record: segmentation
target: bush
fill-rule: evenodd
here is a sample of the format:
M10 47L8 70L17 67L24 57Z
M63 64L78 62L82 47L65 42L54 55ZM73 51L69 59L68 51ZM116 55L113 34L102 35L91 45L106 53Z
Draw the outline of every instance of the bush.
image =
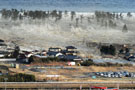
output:
M86 60L88 61L84 61L84 62L80 64L83 66L87 66L94 65L94 64L93 60Z
M4 76L0 76L0 82L4 82L4 78L8 78L7 82L32 82L36 81L35 78L35 76L33 75L31 75L19 73L19 74L12 75Z
M99 63L94 65L98 66L102 66L107 67L112 66L116 67L117 65L117 67L130 66L134 66L131 64L126 64L114 63L107 62L105 63Z
M103 54L114 55L116 54L116 50L114 46L112 45L108 46L103 46L100 48L100 52Z

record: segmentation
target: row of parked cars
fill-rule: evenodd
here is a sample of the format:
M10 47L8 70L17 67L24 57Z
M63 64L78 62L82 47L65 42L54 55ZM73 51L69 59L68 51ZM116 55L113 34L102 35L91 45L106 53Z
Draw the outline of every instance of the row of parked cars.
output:
M101 77L112 78L116 78L129 77L135 78L135 72L131 72L123 71L115 72L109 71L111 72L95 72L95 74L98 78L98 76Z

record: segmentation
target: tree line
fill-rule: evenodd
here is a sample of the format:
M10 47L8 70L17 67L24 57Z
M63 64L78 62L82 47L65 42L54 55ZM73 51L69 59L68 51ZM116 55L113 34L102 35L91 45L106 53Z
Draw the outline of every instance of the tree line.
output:
M63 12L65 16L68 15L68 11L65 10L64 12L62 11L52 10L54 11L50 11L34 10L36 11L29 10L25 11L27 10L24 10L20 9L22 10L12 9L10 10L4 9L1 10L2 16L2 18L6 19L10 19L9 18L13 20L22 20L26 17L33 19L39 19L43 20L50 17L55 18L55 22L62 19L63 15ZM102 26L113 28L116 28L117 26L117 22L116 24L115 20L120 20L118 19L122 20L123 19L123 15L122 13L118 14L119 13L113 13L101 11L95 11L95 18L97 22L98 23ZM78 27L79 25L79 20L82 24L83 23L83 19L84 19L83 15L80 15L80 17L76 17L76 13L75 11L71 11L70 14L71 21L75 20L75 26ZM123 28L122 30L123 32L127 32L128 30L126 23L124 26L123 24ZM87 21L89 25L91 22L91 18L89 17L87 17ZM127 14L127 17L132 17L132 15L129 11Z
M56 21L62 19L62 14L64 12L60 11L54 10L53 11L49 11L35 10L36 11L29 10L25 11L27 10L24 10L20 9L22 10L12 9L10 10L4 9L1 10L2 16L2 18L6 19L11 18L13 20L18 20L16 19L23 20L24 17L29 17L33 19L44 19L50 17L55 18ZM71 11L70 13L71 17L71 20L73 20L75 15L75 11ZM68 14L68 11L64 11L65 16L66 15Z
M6 82L32 82L36 81L35 76L33 75L31 75L19 73L19 74L12 75L4 76L0 76L0 82L4 82L6 81L3 79L7 78L7 81Z
M116 28L117 26L116 20L123 20L123 13L114 13L116 12L113 13L101 11L95 11L95 16L97 23L98 23L102 26L113 28ZM126 23L125 25L124 23L122 30L122 32L127 32L128 30ZM129 11L127 14L127 17L132 17L132 15Z

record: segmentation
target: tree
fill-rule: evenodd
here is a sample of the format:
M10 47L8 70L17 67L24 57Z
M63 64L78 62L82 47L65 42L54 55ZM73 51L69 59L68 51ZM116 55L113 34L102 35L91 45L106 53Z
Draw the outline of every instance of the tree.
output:
M112 29L113 25L113 21L111 20L109 20L109 27L111 27Z
M59 11L58 14L58 18L59 20L62 19L62 11Z
M126 48L125 51L127 53L129 53L130 49L129 51L129 48Z
M88 24L89 23L91 23L90 17L87 17Z
M110 45L109 50L109 54L114 55L116 54L116 50L114 46L112 45Z
M128 12L127 15L129 17L131 17L132 16L130 12Z
M19 18L19 20L23 20L23 17L20 13Z
M119 52L121 54L123 54L124 50L122 49L120 49Z
M78 27L79 19L80 18L76 18L76 27Z
M100 49L101 54L108 54L109 51L109 47L107 46L102 46Z
M18 57L20 49L19 46L16 46L14 52L13 53L13 57L16 58Z
M83 17L84 19L83 15L80 16L81 22L82 24L83 21Z
M71 20L73 20L75 15L76 15L75 11L71 11Z
M64 13L65 15L66 17L68 15L68 11L66 9Z
M120 13L120 18L122 21L123 18L122 13Z
M57 17L58 15L57 14L57 10L53 10L51 13L52 17Z
M29 63L30 63L34 62L33 57L34 56L30 56L29 59Z
M114 55L116 54L116 48L112 45L108 46L102 46L100 49L101 54Z
M18 16L19 12L17 9L13 9L11 10L12 14L12 18L13 20L17 20L17 19L19 15Z
M124 32L128 32L128 29L126 23L123 27L122 31Z
M88 66L96 64L92 61L94 60L87 60L81 63L82 66Z

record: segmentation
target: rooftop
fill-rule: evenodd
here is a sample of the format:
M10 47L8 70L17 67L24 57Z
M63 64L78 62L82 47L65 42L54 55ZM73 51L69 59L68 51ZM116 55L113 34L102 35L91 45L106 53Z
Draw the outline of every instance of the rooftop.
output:
M65 48L70 49L78 49L76 47L72 46L68 46Z

